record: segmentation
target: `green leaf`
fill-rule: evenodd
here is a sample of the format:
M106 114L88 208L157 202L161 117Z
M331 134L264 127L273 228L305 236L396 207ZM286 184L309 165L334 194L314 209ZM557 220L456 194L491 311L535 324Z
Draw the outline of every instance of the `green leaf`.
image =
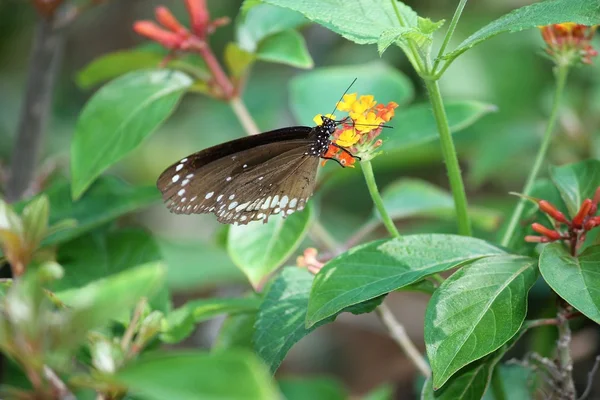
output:
M242 49L235 43L231 42L232 43L228 43L225 49L224 57L226 65L231 75L236 78L239 78L243 76L253 63L255 60L255 55Z
M306 321L306 326L310 327L322 320L336 314L345 308L380 296L419 281L427 276L450 269L467 262L481 257L504 254L502 250L482 240L460 236L436 234L407 235L401 238L376 241L356 247L328 262L315 278L310 297Z
M272 216L266 224L258 223L230 227L228 235L228 251L231 258L248 278L253 287L260 287L266 277L278 268L297 248L306 234L312 217L312 208L309 204L304 211L295 213L285 218L278 215Z
M365 395L361 400L394 400L394 387L390 384L384 384L377 388L376 388Z
M70 329L76 329L80 335L86 335L90 329L103 327L111 320L125 322L129 320L131 311L142 297L150 298L163 284L166 269L159 263L152 263L127 270L104 279L93 282L81 288L71 289L56 293L57 298L72 308L73 314Z
M425 339L428 357L433 371L433 388L437 389L444 385L453 374L470 363L495 351L517 334L525 318L527 310L527 295L537 278L536 262L532 258L510 255L503 255L478 260L459 270L442 283L429 302L425 319Z
M460 44L455 50L444 56L445 59L453 59L474 46L498 34L508 32L516 32L541 26L565 22L573 22L590 26L595 25L600 23L600 5L594 0L549 0L532 4L515 10L492 22L470 36Z
M367 64L348 66L320 68L295 77L291 83L291 105L296 119L302 123L311 123L316 114L324 114L334 111L340 96L356 77L357 80L349 92L363 94L372 94L378 102L385 104L391 100L401 105L410 101L414 95L414 89L409 79L398 70L380 61L376 61Z
M314 63L309 53L303 36L295 30L286 30L268 37L262 41L260 43L255 56L260 60L264 61L284 64L299 68L308 69L313 67Z
M127 73L141 69L147 69L156 67L165 56L156 52L144 50L128 50L110 53L102 56L94 60L85 67L77 74L76 81L80 88L87 89L98 84L112 79Z
M105 377L106 380L124 385L134 394L149 400L155 399L202 400L222 399L235 400L261 399L270 400L278 398L277 391L265 368L252 354L240 351L232 352L222 352L210 354L199 352L185 351L171 352L166 353L160 352L146 355L122 368L113 376Z
M434 118L429 104L419 104L405 108L400 108L396 110L396 115L389 123L393 128L383 130L379 137L384 143L382 149L386 151L391 151L419 145L435 140L439 138L436 122ZM496 111L496 107L492 105L475 101L464 101L460 102L450 102L445 106L450 128L453 133L458 132L472 125L487 114Z
M318 23L352 41L359 44L368 44L377 43L380 37L384 32L394 28L400 27L393 5L390 1L358 0L353 1L335 0L321 0L317 2L305 0L265 0L265 3L288 8L301 13L314 22ZM417 27L417 14L409 7L398 1L396 5L405 22L407 27Z
M382 33L377 43L378 48L378 52L380 56L393 44L396 43L406 51L407 42L406 41L410 32L414 32L416 28L399 27L387 30Z
M315 399L338 400L345 400L349 398L342 384L335 380L327 378L284 378L279 381L279 387L286 400L300 400Z
M409 218L414 217L423 217L423 216L454 220L455 216L454 200L451 194L425 181L414 179L401 179L391 184L384 189L382 196L386 210L393 219ZM472 207L470 212L474 225L486 230L492 230L496 229L500 220L500 214L495 211L482 208ZM374 213L378 219L378 214L375 209Z
M134 187L115 177L103 176L97 180L79 200L74 201L71 196L71 186L67 180L59 179L43 192L43 195L47 195L50 203L50 213L49 220L51 226L64 220L72 219L77 223L69 229L57 232L45 239L43 244L48 245L62 243L84 234L97 227L129 213L148 206L160 199L159 193L154 185L148 186ZM17 204L15 209L23 209L30 201Z
M600 264L600 246L591 246L586 249L577 257L571 256L565 247L559 243L552 243L545 246L540 257L540 271L543 277L556 293L589 318L600 324L600 276L598 268Z
M427 18L418 17L418 27L419 29L423 34L430 35L434 33L438 30L444 25L445 21L445 20L436 21L436 22L432 21L431 19Z
M600 186L600 160L587 160L582 162L567 165L559 167L552 167L550 170L552 180L558 189L567 207L569 213L572 217L576 215L584 199L589 198L593 198L595 192Z
M30 202L24 209L22 215L23 230L26 242L30 247L36 248L46 235L48 229L49 213L49 201L47 195L42 194Z
M77 199L102 172L133 150L170 115L185 92L193 83L189 77L181 72L169 70L147 70L133 72L118 78L105 85L88 101L80 115L76 128L71 150L72 192L73 198Z
M278 7L263 3L247 8L241 13L236 22L236 40L241 49L251 53L255 53L261 41L266 38L277 33L293 29L308 23L305 17L299 13L282 7Z
M212 348L213 351L221 351L236 348L240 348L252 351L254 347L252 342L255 330L255 326L258 314L256 311L247 313L232 315L227 316L222 325L216 338Z
M315 329L317 325L307 329L305 325L305 319L311 285L314 277L307 271L296 267L289 267L282 270L280 275L273 281L265 295L258 314L254 339L254 350L265 362L273 373L275 372L292 346ZM329 320L322 323L330 322Z
M536 391L536 380L535 373L532 369L516 365L499 365L497 367L504 391L506 399L517 400L527 400L534 399ZM488 389L483 399L484 400L502 400L493 395L493 391Z
M152 236L146 231L139 229L126 229L107 233L99 232L80 237L61 246L56 258L65 271L65 276L53 285L53 291L59 292L69 289L82 287L93 282L122 272L130 268L149 263L159 261L161 258L159 250Z
M191 301L170 313L164 322L161 331L161 340L168 343L176 343L181 341L194 332L196 324L210 319L221 314L229 314L234 315L240 313L246 313L258 310L260 303L260 298L211 298Z

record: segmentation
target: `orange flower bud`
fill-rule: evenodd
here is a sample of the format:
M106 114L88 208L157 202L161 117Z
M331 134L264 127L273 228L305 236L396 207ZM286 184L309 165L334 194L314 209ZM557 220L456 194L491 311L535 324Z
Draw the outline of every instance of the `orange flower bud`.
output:
M558 231L552 230L538 223L533 223L532 226L533 230L539 233L552 240L557 240L561 239L561 235Z
M526 242L535 243L545 243L549 242L549 238L545 237L534 236L529 235L524 237Z
M569 224L568 220L566 218L563 213L556 209L556 207L547 201L545 200L539 200L538 203L539 208L545 213L557 221L562 223Z
M155 11L157 21L166 28L175 33L182 34L187 33L187 29L179 23L179 22L167 8L163 6L158 6Z
M169 49L175 49L180 48L183 44L184 40L181 36L169 31L163 29L153 22L149 21L139 21L134 23L133 28L135 32L159 43Z
M591 199L585 199L582 203L582 204L578 212L574 218L573 217L572 223L573 227L577 228L581 228L585 217L587 217L591 208L593 204Z
M192 30L198 37L203 38L206 36L207 28L210 16L207 8L205 0L186 0L185 3L188 10L189 16L190 14L191 28Z

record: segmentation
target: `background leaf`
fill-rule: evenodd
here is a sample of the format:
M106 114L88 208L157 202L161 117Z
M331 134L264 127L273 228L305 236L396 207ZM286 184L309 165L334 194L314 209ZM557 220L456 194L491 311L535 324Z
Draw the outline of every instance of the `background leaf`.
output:
M319 377L306 379L298 378L286 378L279 380L279 387L286 400L306 400L310 399L343 400L348 399L348 396L340 382L332 379Z
M540 257L540 272L550 287L564 299L589 318L600 324L600 275L598 269L600 262L600 246L596 245L587 248L577 257L572 257L562 243L552 243L545 246Z
M247 225L231 226L228 235L228 252L234 262L248 278L252 285L257 288L265 278L281 265L293 252L299 246L307 231L312 217L312 207L309 203L305 210L292 214L285 219L278 215L272 216L267 224L253 223Z
M443 57L451 59L455 58L472 47L498 34L506 32L516 32L541 26L565 22L572 22L592 26L600 23L600 5L594 0L550 0L543 1L517 9L485 26L470 36L453 51Z
M307 49L305 40L301 34L294 30L289 29L268 37L261 42L257 50L256 55L259 60L284 64L299 68L309 69L313 67L314 63Z
M72 192L73 198L78 198L101 173L134 149L170 115L188 87L193 83L189 77L181 72L169 70L144 70L130 73L114 80L102 87L88 102L81 113L77 124L71 150Z
M429 302L425 318L425 339L428 357L433 371L433 388L441 388L452 375L468 364L498 349L518 332L525 318L527 310L527 295L537 278L536 260L526 257L507 255L479 259L454 273L451 277L442 283Z
M165 399L192 400L217 398L235 400L245 400L249 399L264 400L277 399L277 391L266 370L251 353L238 351L234 352L222 352L211 354L188 351L173 352L165 353L157 353L144 356L121 369L113 376L105 379L127 386L135 395L141 395L145 399L152 399L161 400Z
M351 88L349 93L373 94L378 102L386 104L390 101L394 101L401 105L410 101L414 95L414 90L410 81L404 74L380 61L359 65L321 68L305 73L294 78L291 83L291 104L296 120L303 124L311 124L315 115L328 113L334 110L338 101L346 88L357 78L357 80Z
M582 162L558 167L554 167L550 170L552 180L558 189L564 201L571 216L575 216L579 209L583 200L587 198L593 198L595 192L600 186L600 161L596 160L587 160Z
M436 234L402 236L403 238L376 241L353 248L328 262L315 278L311 292L306 321L307 328L339 312L345 308L385 294L416 282L432 274L453 268L467 261L487 256L505 254L502 250L482 240L460 236Z

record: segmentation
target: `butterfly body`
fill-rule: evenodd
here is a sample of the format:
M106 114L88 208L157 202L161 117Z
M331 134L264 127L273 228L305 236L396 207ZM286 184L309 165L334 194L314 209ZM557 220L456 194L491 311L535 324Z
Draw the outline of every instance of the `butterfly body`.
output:
M215 213L219 222L231 224L246 224L252 221L267 222L270 215L277 214L288 215L303 209L313 193L319 161L331 144L330 137L336 129L336 122L323 116L323 123L315 127L298 126L280 129L227 142L190 155L173 164L160 175L157 185L167 206L172 212L180 214L205 213Z

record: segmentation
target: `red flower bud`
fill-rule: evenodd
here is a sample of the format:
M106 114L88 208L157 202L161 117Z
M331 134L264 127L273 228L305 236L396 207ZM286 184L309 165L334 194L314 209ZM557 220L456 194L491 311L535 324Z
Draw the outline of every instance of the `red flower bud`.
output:
M535 243L545 243L549 242L549 238L545 237L534 236L529 235L524 237L526 242Z
M165 47L171 49L176 49L181 47L184 41L184 39L179 35L161 28L153 22L149 21L139 21L134 23L133 28L135 32L159 43Z
M552 240L558 240L562 237L560 233L554 230L552 230L538 223L533 223L532 226L533 230L539 233Z
M199 37L203 39L206 35L207 27L210 17L206 4L206 0L186 0L185 3L190 17L192 31Z
M596 190L592 200L593 205L592 206L590 209L589 215L592 216L594 216L597 212L598 208L598 204L600 201L600 188L599 186Z
M581 228L582 225L585 217L587 217L593 204L591 199L585 199L582 203L582 204L576 216L573 218L572 223L573 227L577 228Z
M593 217L591 218L590 218L585 222L583 227L584 227L585 230L588 231L600 225L600 217Z
M567 224L569 223L563 213L556 209L556 207L547 201L545 200L539 200L538 203L539 208L545 213L547 214L554 219L559 222Z
M182 34L187 33L187 29L179 23L179 22L167 8L163 6L157 7L155 12L157 21L166 28L175 33Z

